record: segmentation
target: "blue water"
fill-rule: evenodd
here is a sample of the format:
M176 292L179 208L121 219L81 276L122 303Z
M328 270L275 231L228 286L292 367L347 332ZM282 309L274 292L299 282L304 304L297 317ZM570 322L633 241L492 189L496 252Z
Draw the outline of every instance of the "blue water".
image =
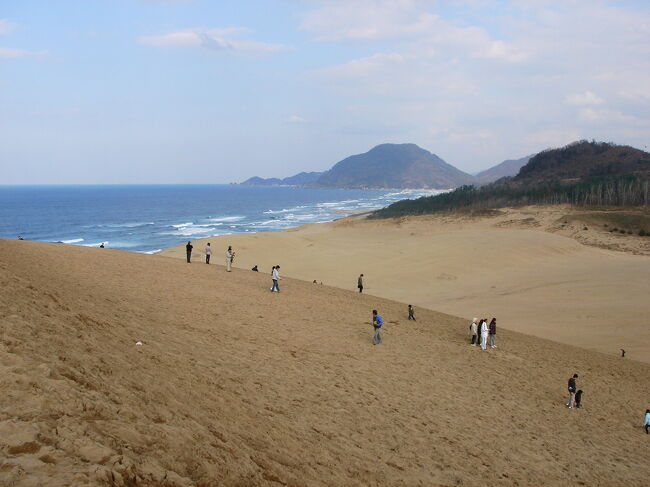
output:
M291 188L287 187L254 187L223 185L114 185L107 186L0 186L0 238L16 238L90 246L98 246L102 243L109 248L151 253L190 240L211 236L237 233L277 231L308 223L331 221L349 213L383 207L401 199L430 195L432 191L389 191Z

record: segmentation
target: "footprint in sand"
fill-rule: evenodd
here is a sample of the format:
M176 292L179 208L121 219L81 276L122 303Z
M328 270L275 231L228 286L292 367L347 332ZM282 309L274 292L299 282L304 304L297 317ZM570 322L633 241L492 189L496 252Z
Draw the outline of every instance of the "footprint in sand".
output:
M457 278L457 276L445 273L442 273L437 276L438 281L439 280L456 280Z

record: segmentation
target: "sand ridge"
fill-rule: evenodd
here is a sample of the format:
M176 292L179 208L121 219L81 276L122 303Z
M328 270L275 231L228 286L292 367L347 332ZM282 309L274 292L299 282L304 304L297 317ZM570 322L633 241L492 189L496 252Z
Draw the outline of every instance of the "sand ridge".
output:
M222 265L186 264L182 260L102 249L0 240L0 317L3 335L0 344L0 482L4 485L138 485L195 486L220 485L359 486L386 485L467 486L538 485L643 486L650 477L647 438L640 426L650 384L649 366L500 329L497 350L481 352L467 344L467 321L424 309L416 309L417 322L407 322L405 304L288 278L282 279L282 294L271 294L269 276L239 269L227 274ZM586 409L569 411L564 407L566 380L575 370L580 373ZM385 319L384 346L371 346L370 309L378 308Z
M462 214L412 217L390 220L369 221L357 218L347 218L324 224L307 225L282 232L222 236L194 241L197 261L206 242L211 240L216 263L227 245L233 245L238 252L234 265L246 269L256 264L269 273L271 265L281 264L285 275L309 281L315 280L346 289L355 290L358 274L365 273L366 293L469 318L477 315L496 316L501 327L616 355L622 347L630 358L650 363L650 300L650 254L650 238L615 234L584 223L590 215L567 207L531 207L492 212L480 217ZM160 255L184 258L184 249L180 246L162 251Z

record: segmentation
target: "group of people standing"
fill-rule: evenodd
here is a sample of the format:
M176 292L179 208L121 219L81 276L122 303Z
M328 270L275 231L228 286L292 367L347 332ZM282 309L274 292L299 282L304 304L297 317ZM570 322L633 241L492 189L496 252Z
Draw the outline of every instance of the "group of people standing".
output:
M469 328L470 329L471 345L474 346L480 345L482 350L487 350L488 340L490 344L490 348L497 348L496 341L496 318L492 318L489 324L487 318L480 319L474 317Z
M274 265L271 272L272 278L272 283L271 292L280 292L278 281L281 279L279 273L280 265ZM225 256L226 272L232 272L232 266L235 256L235 252L231 246L228 246ZM205 256L205 263L210 265L210 260L212 253L212 248L210 242L208 242L204 250ZM193 248L192 242L188 241L186 245L186 253L187 263L191 263L191 259ZM256 264L251 270L256 272L259 271Z
M227 272L231 272L232 264L234 260L235 253L231 246L228 246L225 257L226 269ZM212 256L212 250L210 242L208 242L204 250L205 258L205 263L210 265L211 254ZM193 248L192 242L188 241L186 245L186 257L187 263L191 263L191 260Z

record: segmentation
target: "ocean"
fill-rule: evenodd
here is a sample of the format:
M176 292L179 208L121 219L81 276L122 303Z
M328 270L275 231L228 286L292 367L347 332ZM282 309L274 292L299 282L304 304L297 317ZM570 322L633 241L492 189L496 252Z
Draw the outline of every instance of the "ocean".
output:
M108 248L150 253L190 240L212 236L240 233L278 231L308 223L331 221L351 213L384 207L398 200L436 194L429 190L414 190L398 191L376 190L311 189L287 187L264 187L225 185L86 185L80 186L0 186L0 238L14 239L21 236L25 239L97 247L103 243Z

